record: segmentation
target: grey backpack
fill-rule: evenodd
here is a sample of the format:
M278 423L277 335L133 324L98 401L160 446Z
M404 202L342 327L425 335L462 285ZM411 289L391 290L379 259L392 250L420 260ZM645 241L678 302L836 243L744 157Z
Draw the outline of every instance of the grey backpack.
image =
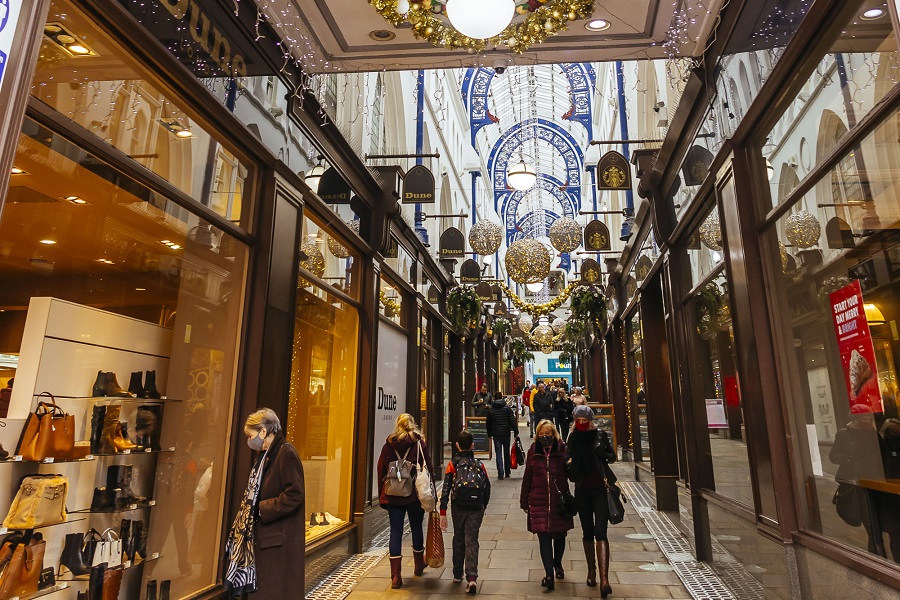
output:
M406 497L412 496L414 492L414 480L412 477L413 464L406 460L409 450L408 448L402 459L395 449L394 452L397 460L389 462L388 470L383 483L385 495L389 496Z

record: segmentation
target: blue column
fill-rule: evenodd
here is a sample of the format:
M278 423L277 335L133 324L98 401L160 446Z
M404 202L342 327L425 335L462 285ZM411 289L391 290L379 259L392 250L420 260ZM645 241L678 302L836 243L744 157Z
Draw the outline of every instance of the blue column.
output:
M473 227L476 222L476 217L477 209L476 211L477 189L477 180L481 175L480 171L471 171L470 174L472 179L471 188L471 205L470 220ZM473 253L473 258L477 258L477 254Z
M621 133L621 140L629 140L626 104L623 61L616 61L615 63L618 97L619 118ZM634 207L633 190L626 190L626 217L633 217L634 213ZM621 239L626 240L630 237L632 226L631 220L627 219L623 224L621 234ZM630 151L629 144L623 143L623 154L630 164Z
M417 155L420 155L424 153L424 105L425 83L425 71L420 69L417 75L417 97L416 120L416 134L415 151ZM416 233L420 238L425 246L429 245L427 228L426 230L424 223L424 213L421 203L416 203L414 217L414 229ZM423 157L417 156L416 161L417 166L423 164Z

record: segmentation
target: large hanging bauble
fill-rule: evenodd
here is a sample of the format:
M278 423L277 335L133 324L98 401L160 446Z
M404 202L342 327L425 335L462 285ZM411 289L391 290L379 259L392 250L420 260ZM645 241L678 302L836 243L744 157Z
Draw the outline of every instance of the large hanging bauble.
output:
M549 238L554 248L561 253L571 252L581 246L582 242L582 229L579 223L573 218L564 217L559 219L552 224L549 230Z
M564 331L567 323L567 321L561 317L557 317L552 323L551 326L555 333L559 334Z
M713 251L722 251L722 239L721 228L717 210L714 209L700 227L699 233L700 241L708 248Z
M329 236L327 242L328 248L331 254L337 258L347 258L351 256L350 251L339 242L336 238ZM357 233L359 233L359 220L353 220L346 223Z
M300 261L300 266L314 275L321 278L325 273L325 262L323 254L315 243L308 241L303 241L300 247L301 252L306 255L305 259Z
M551 257L546 247L537 240L530 238L524 238L513 243L507 251L505 261L507 272L512 280L522 284L534 283L544 280L549 274L551 262Z
M554 335L553 330L549 325L542 324L535 328L532 334L533 341L538 345L543 346L552 345Z
M522 331L526 333L530 332L533 325L533 321L531 317L528 313L522 313L519 317L517 324L518 328Z
M817 218L806 210L802 210L790 215L785 222L784 226L787 239L792 244L802 249L807 249L817 246L821 233L821 227Z
M485 256L493 254L499 249L502 241L502 229L497 223L490 221L479 221L471 228L468 238L470 245L474 252L480 255Z

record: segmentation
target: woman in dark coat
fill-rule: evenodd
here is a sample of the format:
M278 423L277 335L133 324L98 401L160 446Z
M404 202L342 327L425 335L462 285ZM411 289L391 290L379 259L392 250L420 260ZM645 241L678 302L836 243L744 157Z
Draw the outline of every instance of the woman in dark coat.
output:
M545 572L541 585L549 590L554 590L554 577L564 579L562 561L566 540L566 533L574 527L573 517L564 517L560 511L560 495L569 493L568 481L565 468L566 454L565 445L551 421L543 420L536 427L537 440L528 451L520 496L520 506L527 514L527 530L538 535L541 557Z
M423 524L424 512L415 491L409 496L404 497L387 495L382 484L378 503L389 512L390 526L389 557L393 590L403 586L401 573L402 557L401 553L404 522L408 517L412 541L414 562L414 575L421 576L425 569ZM390 463L400 457L414 464L424 464L434 481L434 471L429 453L423 437L411 415L404 413L397 417L394 431L387 439L380 454L377 464L378 483L384 482Z
M599 567L601 598L606 598L612 591L608 578L610 556L607 529L609 516L606 486L616 483L616 476L606 465L615 461L617 457L606 432L595 428L593 422L593 410L586 406L577 406L573 413L575 420L573 429L566 442L567 468L570 477L575 483L575 495L582 532L583 547L588 566L587 585L592 588L597 585L597 564ZM596 550L596 562L594 556Z
M284 598L295 597L298 589L304 589L303 573L292 568L292 558L303 554L305 550L305 492L303 468L295 447L285 440L279 419L272 409L263 408L248 416L244 429L248 446L259 454L255 461L241 507L233 525L226 548L227 556L225 583L235 597L256 591L264 598ZM284 576L288 572L292 573L291 577Z
M573 417L574 404L561 387L557 388L556 409L557 427L561 437L564 439L568 436Z

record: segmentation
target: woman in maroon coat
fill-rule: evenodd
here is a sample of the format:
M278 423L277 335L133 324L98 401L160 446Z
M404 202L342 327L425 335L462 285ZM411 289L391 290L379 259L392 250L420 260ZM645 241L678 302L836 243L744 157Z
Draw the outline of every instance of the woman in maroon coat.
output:
M527 529L538 536L541 557L545 572L541 585L549 590L554 590L554 574L557 579L564 579L562 560L566 542L566 533L574 527L573 518L563 516L560 511L560 494L569 494L569 486L565 468L566 456L565 445L551 420L541 420L536 429L537 440L528 451L520 496L520 506L527 514Z
M424 511L414 490L410 496L400 497L385 494L383 483L387 474L390 463L400 457L414 464L424 464L434 481L434 471L429 453L423 437L411 415L404 413L397 417L394 431L387 439L380 454L377 464L378 481L381 486L379 504L388 511L390 524L389 555L392 582L391 587L395 589L402 587L401 567L402 561L401 554L404 522L408 517L412 541L414 561L414 575L421 576L425 569L423 523Z

